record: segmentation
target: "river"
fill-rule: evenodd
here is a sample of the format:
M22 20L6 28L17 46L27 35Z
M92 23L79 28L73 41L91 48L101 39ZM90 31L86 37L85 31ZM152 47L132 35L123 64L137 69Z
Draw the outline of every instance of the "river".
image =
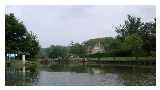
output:
M61 65L54 65L50 68L47 66L41 66L38 71L34 73L26 72L20 73L16 72L6 71L6 85L9 86L155 86L156 84L156 70L155 66L144 66L122 65L91 65L67 64L63 64Z

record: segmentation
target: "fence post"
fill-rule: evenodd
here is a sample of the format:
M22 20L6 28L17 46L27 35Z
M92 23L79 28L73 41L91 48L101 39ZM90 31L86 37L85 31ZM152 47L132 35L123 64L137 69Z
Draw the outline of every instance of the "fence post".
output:
M25 55L22 55L22 59L23 67L23 73L25 73Z

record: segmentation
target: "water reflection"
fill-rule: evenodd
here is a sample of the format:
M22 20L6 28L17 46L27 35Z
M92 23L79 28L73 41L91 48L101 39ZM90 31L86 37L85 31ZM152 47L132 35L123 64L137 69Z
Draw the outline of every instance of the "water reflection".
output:
M156 85L156 76L155 67L153 66L128 66L108 65L92 65L64 64L59 64L57 65L53 65L49 67L48 66L44 66L40 68L39 69L37 72L31 73L32 72L19 73L6 71L6 85L46 85L44 86L51 85L62 85L60 86L67 85L91 85L108 85L106 86L113 85L111 86L119 85L117 86L124 85Z
M7 85L16 85L20 86L31 85L38 80L37 74L38 76L38 71L35 70L38 68L33 68L35 69L28 67L24 66L26 65L18 66L14 65L10 65L9 68L7 65L5 74L6 78L5 76L6 84ZM35 72L32 72L33 69Z

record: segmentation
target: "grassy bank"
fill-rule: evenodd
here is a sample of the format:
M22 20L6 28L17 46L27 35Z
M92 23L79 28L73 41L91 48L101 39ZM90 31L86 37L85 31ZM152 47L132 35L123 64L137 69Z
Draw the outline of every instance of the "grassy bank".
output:
M104 58L88 58L89 61L95 61L93 60L98 61L98 60L101 61L155 61L156 59L156 57L106 57Z
M118 64L133 65L155 65L156 63L156 57L107 57L103 58L88 58L88 63L95 63L110 64Z

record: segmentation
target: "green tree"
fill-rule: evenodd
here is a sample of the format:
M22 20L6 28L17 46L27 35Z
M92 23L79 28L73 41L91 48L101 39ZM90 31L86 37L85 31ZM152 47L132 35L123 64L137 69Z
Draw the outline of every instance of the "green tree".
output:
M83 57L86 55L86 50L85 46L78 43L73 43L72 41L70 48L70 53L78 56Z
M59 58L57 57L65 58L68 54L68 48L63 46L57 45L58 46L52 45L50 47L46 49L46 54L47 52L48 57L53 58Z
M25 26L22 21L18 20L14 15L15 14L6 14L5 17L5 36L6 40L5 41L6 53L21 53L19 52L24 53L29 53L31 57L35 57L37 54L39 50L39 46L40 48L38 40L37 35L31 32L28 32Z
M130 15L127 16L127 21L126 19L124 25L121 25L115 28L117 29L115 30L118 34L118 36L117 37L122 40L125 40L126 37L135 33L139 33L139 31L140 31L143 24L141 20L141 18L132 16Z
M126 38L124 42L123 41L124 44L122 45L124 45L122 49L126 50L130 50L132 55L134 56L135 54L136 56L139 55L140 52L144 50L142 50L143 41L139 35L135 33L135 34L130 35L127 37ZM137 53L138 51L138 55Z
M129 47L133 47L132 52L132 54L137 51L136 47L141 47L141 51L146 52L145 56L146 55L155 55L156 49L156 20L155 18L154 22L143 22L142 23L141 18L132 16L130 15L128 15L128 17L124 24L117 27L116 26L116 31L118 34L117 39L121 40L122 44L123 42L122 46L127 46L122 48L126 49L128 47L129 50ZM143 54L139 52L139 56L141 54Z
M146 52L150 55L154 55L155 57L156 51L156 19L154 19L154 22L148 22L144 23L143 27L141 29L140 36L141 34L144 43L143 44L143 48L145 51Z

